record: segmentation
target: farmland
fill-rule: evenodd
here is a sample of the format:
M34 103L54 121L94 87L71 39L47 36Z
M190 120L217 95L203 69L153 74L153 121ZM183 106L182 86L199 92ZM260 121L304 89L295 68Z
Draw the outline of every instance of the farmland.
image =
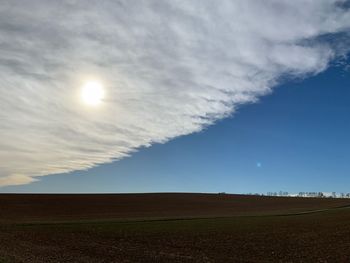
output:
M350 202L346 199L330 199L263 197L236 195L195 194L129 194L125 195L0 195L0 230L0 262L350 262L350 211L347 207Z

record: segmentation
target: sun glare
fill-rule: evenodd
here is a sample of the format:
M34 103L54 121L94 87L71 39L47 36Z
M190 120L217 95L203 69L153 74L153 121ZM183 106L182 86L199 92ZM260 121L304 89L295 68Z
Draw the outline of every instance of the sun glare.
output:
M81 96L84 103L91 106L96 106L101 103L103 99L105 94L103 86L101 83L94 81L89 81L82 87Z

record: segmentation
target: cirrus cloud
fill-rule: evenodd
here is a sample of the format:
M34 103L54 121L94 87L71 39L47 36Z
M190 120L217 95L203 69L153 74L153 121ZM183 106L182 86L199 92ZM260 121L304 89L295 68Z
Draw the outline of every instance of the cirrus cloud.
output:
M346 1L325 0L263 1L254 0L220 1L203 0L183 1L179 0L159 1L154 0L134 1L121 0L117 1L77 0L54 1L36 0L29 1L11 0L0 0L0 185L9 185L31 183L41 176L84 169L123 158L139 148L156 143L163 143L175 137L199 131L221 118L233 114L239 105L254 102L260 97L271 92L284 76L298 78L316 74L326 69L332 59L347 54L349 45L350 13ZM79 97L80 86L88 79L98 79L106 86L106 99L100 107L92 109L81 104Z

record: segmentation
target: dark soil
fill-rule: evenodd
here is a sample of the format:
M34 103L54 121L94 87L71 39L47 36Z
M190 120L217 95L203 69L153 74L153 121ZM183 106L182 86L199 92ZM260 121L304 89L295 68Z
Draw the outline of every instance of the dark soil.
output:
M118 219L153 218L219 217L224 216L290 213L319 209L331 208L350 204L350 199L314 198L261 197L260 196L205 194L196 194L169 193L165 194L100 194L72 195L22 194L0 194L0 222L6 222L78 220L86 219L91 220Z
M9 207L11 211L0 226L0 262L159 262L350 262L350 208L335 208L349 204L347 199L309 199L238 196L156 194L152 195L80 196L31 196L27 199L16 196L1 198L0 208ZM231 217L180 219L181 216L196 216L197 211L199 216L206 215L211 216L219 214L226 215L232 213ZM119 213L128 218L137 215L132 222L122 218L102 217L106 214L115 216ZM177 219L148 220L140 218L152 216L168 218L175 214ZM127 211L131 209L117 203L124 199L132 208L139 207L141 211ZM76 219L69 222L52 222L56 215L64 215L57 219ZM82 209L68 214L75 207L85 204L87 211L86 215ZM108 212L99 216L97 206L107 200L101 211ZM235 207L246 215L236 215L229 204ZM59 203L63 200L70 201L69 210ZM47 207L48 211L41 216L39 207ZM189 214L189 207L202 207ZM123 212L113 211L114 207L124 207ZM190 197L184 208L178 206L185 203L186 197ZM88 200L93 204L90 208L83 200ZM176 213L164 204L171 204ZM79 219L100 219L93 222ZM28 218L35 218L36 222L30 223ZM27 200L26 204L21 207L21 200ZM144 199L145 207L138 203ZM154 214L148 212L147 207L152 210ZM1 211L2 215L6 215L6 211ZM15 215L21 216L25 218L16 218ZM17 221L10 222L11 217ZM28 210L29 216L23 212ZM39 200L45 200L41 205ZM308 208L310 213L304 213ZM272 212L273 215L263 215ZM281 211L288 211L284 215ZM39 224L38 220L45 222ZM211 206L214 210L208 210ZM298 213L298 209L303 213ZM163 206L164 210L159 209Z

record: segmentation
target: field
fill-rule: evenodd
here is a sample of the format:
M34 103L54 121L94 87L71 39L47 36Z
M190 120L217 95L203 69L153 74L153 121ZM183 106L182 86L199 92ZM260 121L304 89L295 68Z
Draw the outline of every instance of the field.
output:
M0 262L350 262L350 199L327 199L243 196L239 195L191 194L130 194L126 195L0 195Z

